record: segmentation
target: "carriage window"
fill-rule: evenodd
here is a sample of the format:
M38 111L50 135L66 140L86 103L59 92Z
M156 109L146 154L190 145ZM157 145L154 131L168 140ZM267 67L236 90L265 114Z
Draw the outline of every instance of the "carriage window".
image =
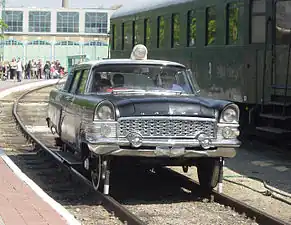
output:
M265 35L266 29L266 17L265 13L266 11L266 7L265 0L254 0L252 1L252 5L251 26L251 43L264 43L266 38L265 39L266 33Z
M86 82L88 78L89 72L89 70L87 69L85 70L83 70L82 76L79 87L77 91L77 94L84 94L84 93L86 86Z
M82 71L76 71L74 75L74 79L72 87L70 89L70 93L75 93L79 83L81 72Z
M164 37L165 33L165 21L163 16L159 16L161 17L158 17L158 39L157 46L158 48L162 48L165 47L165 37L164 39L165 35Z
M188 47L191 47L196 45L196 36L197 32L196 25L196 17L195 12L196 11L192 10L188 12L188 21L187 42Z
M266 11L266 5L265 0L253 0L252 3L252 13L265 13Z
M206 16L207 26L207 42L206 40L207 45L210 45L215 43L216 35L216 16L215 7L210 7L205 11L207 12Z
M253 16L252 19L252 31L251 29L252 35L252 43L264 43L265 41L265 34L266 29L265 26L265 20L266 22L265 16Z
M128 22L124 24L124 49L129 50L127 49L132 49L133 39L132 40L133 36L132 29L132 23L130 22Z
M143 43L142 32L142 22L140 21L135 21L134 24L134 41L135 45L137 44L141 44Z
M116 26L117 25L113 24L111 29L111 33L112 41L111 46L112 50L115 50L116 46Z
M239 19L240 9L238 5L238 3L231 3L227 5L226 16L227 14L227 44L238 44L239 34Z
M279 45L286 45L291 43L291 1L278 1L276 5L276 44Z
M173 14L172 17L172 33L171 31L172 37L172 48L178 47L180 44L180 15L178 14Z
M149 48L151 44L151 30L150 23L151 25L150 19L145 19L144 22L144 43L147 48Z
M124 50L125 42L125 26L123 22L122 24L122 28L121 26L122 30L122 38L121 49Z

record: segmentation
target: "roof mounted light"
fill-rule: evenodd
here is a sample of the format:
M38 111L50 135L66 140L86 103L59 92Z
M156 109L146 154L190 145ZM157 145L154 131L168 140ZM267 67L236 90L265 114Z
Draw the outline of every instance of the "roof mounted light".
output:
M141 44L137 44L139 45L135 45L132 51L130 58L134 60L146 60L147 58L148 51L146 47L147 46L145 46Z

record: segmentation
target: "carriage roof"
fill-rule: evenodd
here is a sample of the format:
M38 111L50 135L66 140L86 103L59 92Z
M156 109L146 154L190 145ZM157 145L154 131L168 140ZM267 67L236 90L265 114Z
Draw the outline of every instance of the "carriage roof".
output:
M148 1L142 0L145 2L140 2L138 1L127 4L123 6L115 12L113 14L111 17L112 19L124 16L132 15L137 13L144 12L168 6L184 3L194 1L196 0L164 0Z

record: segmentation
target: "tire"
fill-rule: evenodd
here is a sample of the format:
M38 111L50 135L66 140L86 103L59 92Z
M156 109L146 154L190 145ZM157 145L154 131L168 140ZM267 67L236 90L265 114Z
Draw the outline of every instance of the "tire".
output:
M208 192L212 191L213 188L216 187L219 181L219 173L220 171L219 158L202 158L204 159L199 159L196 166L197 166L197 171L198 175L199 183L202 189Z

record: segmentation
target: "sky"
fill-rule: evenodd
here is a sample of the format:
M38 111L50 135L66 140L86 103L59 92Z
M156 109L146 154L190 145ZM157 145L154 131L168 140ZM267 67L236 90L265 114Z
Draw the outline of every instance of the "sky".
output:
M134 1L130 0L68 0L69 2L69 6L72 8L98 8L101 6L107 8L111 7L113 5L127 4ZM62 0L52 0L48 1L40 0L20 0L22 1L16 0L6 0L6 7L36 7L43 8L41 7L56 8L60 8ZM147 1L145 0L134 0L135 4L137 2Z

